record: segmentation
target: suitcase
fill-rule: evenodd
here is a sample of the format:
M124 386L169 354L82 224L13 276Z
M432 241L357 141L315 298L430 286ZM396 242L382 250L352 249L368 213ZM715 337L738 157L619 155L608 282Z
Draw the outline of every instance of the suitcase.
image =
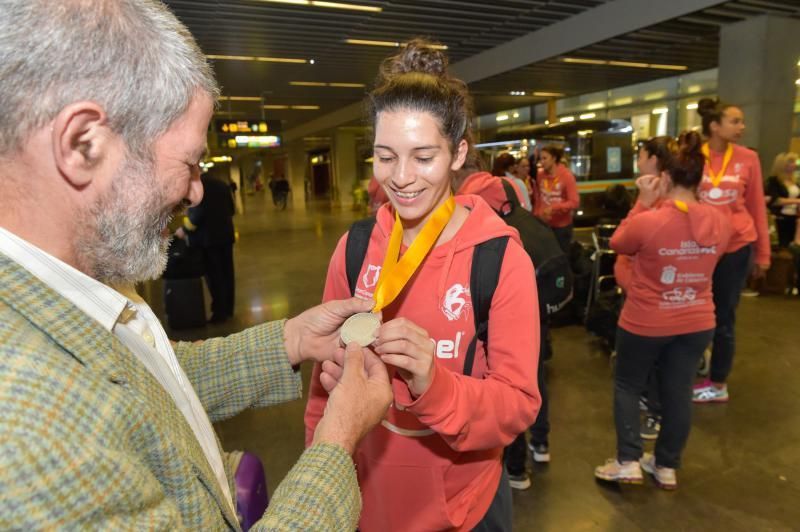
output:
M763 294L774 294L783 295L791 292L792 287L795 286L795 260L793 254L787 250L781 250L773 254L770 268L767 272L759 291Z
M238 466L235 473L236 499L237 513L243 531L249 530L263 515L269 503L268 489L262 464L258 457L248 452L243 452Z
M202 278L196 277L185 279L164 279L164 298L165 312L169 327L174 330L204 327L206 323L204 296Z

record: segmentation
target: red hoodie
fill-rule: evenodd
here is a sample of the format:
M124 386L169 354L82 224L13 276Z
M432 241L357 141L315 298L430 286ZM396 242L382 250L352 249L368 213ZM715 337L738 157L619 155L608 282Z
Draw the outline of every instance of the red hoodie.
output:
M503 448L534 421L541 402L536 382L539 342L537 297L533 265L521 245L515 230L507 225L477 196L458 196L456 202L472 210L452 240L434 247L399 297L383 311L384 322L402 316L425 328L435 344L434 376L428 390L414 401L403 379L393 375L394 403L383 423L371 431L360 444L354 456L364 503L359 528L365 532L427 530L470 530L484 517L499 486ZM510 235L490 313L488 366L481 343L477 347L472 377L463 376L463 359L475 329L469 292L471 263L475 245L492 237ZM371 299L395 215L389 204L380 208L355 294ZM345 271L345 235L339 242L330 263L323 300L344 299L350 295ZM305 416L307 446L323 413L327 396L319 382L319 364L314 369Z
M702 202L712 205L725 215L732 232L726 253L737 251L746 245L755 242L755 263L766 266L770 264L771 252L760 162L756 153L744 147L733 144L733 155L719 185L720 193L712 192L713 186L706 163L703 179L698 189L698 196ZM725 154L710 150L711 163L714 170L720 171Z
M542 219L551 227L556 228L567 227L573 223L573 211L579 207L579 198L575 176L563 164L556 164L555 176L551 176L542 169L538 171L536 181L536 190L538 194L534 203L534 215ZM552 213L549 220L545 220L543 213L548 206Z
M504 179L511 184L515 191L520 205L524 205L523 196L517 184L511 179L494 176L488 172L478 172L468 176L463 182L456 192L457 195L477 195L484 199L493 210L499 211L507 201L506 194L501 179Z
M678 209L673 201L664 201L657 210L648 210L638 203L617 229L611 240L611 247L620 254L632 255L632 270L626 291L626 298L618 324L629 332L643 336L670 336L707 330L715 328L714 306L711 290L711 280L717 262L726 249L730 233L723 215L714 207L699 203L689 204L687 213Z

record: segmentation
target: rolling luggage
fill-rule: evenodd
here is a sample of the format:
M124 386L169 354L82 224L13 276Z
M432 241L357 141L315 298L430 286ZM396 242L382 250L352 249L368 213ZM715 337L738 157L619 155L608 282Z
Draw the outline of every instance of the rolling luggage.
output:
M771 266L767 272L759 291L763 294L774 294L783 295L791 292L791 290L795 285L795 258L791 252L787 250L781 250L772 254Z
M172 330L203 327L206 323L204 296L202 278L195 277L183 279L164 279L164 302L168 325Z

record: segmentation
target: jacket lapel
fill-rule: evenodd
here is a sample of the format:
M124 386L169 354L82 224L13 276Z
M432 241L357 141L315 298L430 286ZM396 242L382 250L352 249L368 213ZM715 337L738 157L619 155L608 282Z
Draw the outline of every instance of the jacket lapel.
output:
M232 529L239 529L238 521L226 501L205 455L190 426L169 395L138 359L117 337L14 261L0 253L0 299L73 356L80 363L113 382L129 381L131 374L144 381L137 384L137 388L151 388L160 398L158 407L171 410L163 418L177 420L179 431L184 437L187 453L201 481L214 498ZM147 398L148 402L153 401L153 396Z

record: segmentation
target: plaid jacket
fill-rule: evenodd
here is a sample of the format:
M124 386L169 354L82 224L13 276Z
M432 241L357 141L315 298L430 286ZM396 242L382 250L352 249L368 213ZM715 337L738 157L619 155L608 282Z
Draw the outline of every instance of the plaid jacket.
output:
M161 530L239 530L238 521L225 504L214 475L193 432L168 394L118 339L16 263L0 253L0 530L68 529ZM174 350L211 420L220 421L250 407L262 407L300 397L300 376L291 370L283 346L283 322L271 322L222 339L177 344ZM333 445L318 445L307 450L274 494L268 512L253 530L355 530L361 503L353 463L344 450Z

